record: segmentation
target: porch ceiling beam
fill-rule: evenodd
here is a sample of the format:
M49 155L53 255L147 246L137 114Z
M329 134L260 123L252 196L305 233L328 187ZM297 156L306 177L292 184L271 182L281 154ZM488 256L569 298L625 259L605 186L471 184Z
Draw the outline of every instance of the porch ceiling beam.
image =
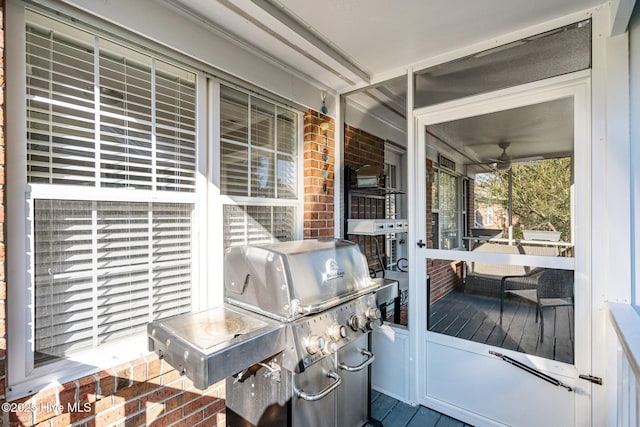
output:
M371 83L371 78L369 74L319 36L297 19L285 11L283 7L278 6L269 0L251 0L251 2L285 25L301 37L344 67L362 79L365 83Z
M609 36L616 36L622 34L627 31L627 29L635 4L635 0L611 0Z

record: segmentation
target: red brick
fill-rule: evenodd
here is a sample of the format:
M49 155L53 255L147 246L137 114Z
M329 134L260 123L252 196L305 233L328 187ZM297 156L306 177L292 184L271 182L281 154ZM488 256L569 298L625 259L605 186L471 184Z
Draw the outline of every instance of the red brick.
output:
M111 395L95 401L92 405L93 408L95 413L98 413L103 412L110 409L114 406L114 399L113 395Z
M113 374L110 370L104 370L106 371L101 371L96 374L98 378L99 386L99 392L101 396L107 396L112 395L115 391L115 385L116 379Z
M159 359L155 356L148 356L144 358L148 362L148 366L147 379L154 378L160 376L162 370L162 366L163 361Z
M153 427L162 427L172 425L181 419L183 415L181 407L177 409L172 411L166 411L164 415L154 422Z
M179 393L182 393L182 390L177 388L165 386L145 395L140 398L141 403L144 407L144 405L150 403L156 403L165 401Z
M102 426L122 421L124 421L126 416L125 405L119 405L104 412L97 414L95 420L96 426Z
M115 383L116 385L115 390L117 391L123 388L129 387L132 381L132 364L128 363L113 368L112 371L114 375L115 379Z
M225 409L225 401L221 399L215 399L214 401L209 403L204 409L204 415L205 417L209 417L214 414L218 413L223 410Z
M133 376L132 378L134 382L145 382L148 378L148 362L144 359L137 359L133 364Z
M193 427L193 425L203 420L203 411L199 411L192 414L183 414L185 415L189 415L186 417L181 419L181 421L176 424L175 423L175 427Z
M97 387L96 380L94 376L86 376L78 380L78 401L81 405L85 403L92 403L96 401L97 397Z

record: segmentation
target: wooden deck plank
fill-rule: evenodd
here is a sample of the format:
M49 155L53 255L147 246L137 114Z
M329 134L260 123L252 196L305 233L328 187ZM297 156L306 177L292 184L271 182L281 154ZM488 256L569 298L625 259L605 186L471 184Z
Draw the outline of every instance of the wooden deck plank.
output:
M517 310L511 322L507 331L507 336L503 344L503 348L516 351L520 348L520 344L523 336L527 330L527 320L532 314L532 305L528 303L524 302L518 304Z
M500 320L499 298L463 292L458 290L452 292L431 306L430 331L538 356L573 364L574 340L573 307L565 307L544 310L545 334L543 342L539 342L540 324L535 322L536 305L513 295L505 300L502 324Z
M476 310L473 316L465 326L461 329L457 335L458 338L466 339L471 340L474 335L478 330L482 324L485 318L486 320L486 315L482 311Z

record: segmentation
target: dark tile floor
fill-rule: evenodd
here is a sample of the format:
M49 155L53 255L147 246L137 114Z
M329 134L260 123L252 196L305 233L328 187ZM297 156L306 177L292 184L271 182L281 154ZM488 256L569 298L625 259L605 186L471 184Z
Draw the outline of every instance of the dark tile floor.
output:
M376 391L372 391L371 416L375 419L383 423L384 427L472 427L467 424L425 407L421 406L412 406Z

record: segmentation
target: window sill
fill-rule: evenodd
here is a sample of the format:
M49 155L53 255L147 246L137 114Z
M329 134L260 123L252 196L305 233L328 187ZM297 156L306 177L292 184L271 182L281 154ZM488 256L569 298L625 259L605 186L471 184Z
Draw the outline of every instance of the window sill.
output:
M47 389L78 380L80 378L98 375L102 371L110 371L115 367L133 364L143 364L155 356L146 349L146 339L131 339L110 346L106 346L98 350L93 350L68 359L58 361L36 368L21 382L14 384L8 384L6 392L7 401L11 401L40 392Z

